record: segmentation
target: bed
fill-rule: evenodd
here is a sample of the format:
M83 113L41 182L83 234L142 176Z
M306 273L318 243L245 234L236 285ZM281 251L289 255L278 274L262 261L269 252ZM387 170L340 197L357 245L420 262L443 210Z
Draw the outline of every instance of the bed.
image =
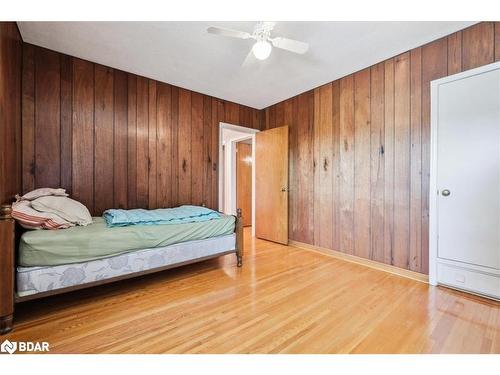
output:
M236 216L224 215L210 221L163 225L137 225L109 228L103 218L94 218L93 223L85 227L78 226L67 229L52 231L45 230L23 231L17 226L11 216L11 205L2 205L0 212L0 331L3 335L13 329L14 305L21 302L90 287L168 269L213 258L232 253L236 254L238 268L242 266L243 248L243 231L240 209Z

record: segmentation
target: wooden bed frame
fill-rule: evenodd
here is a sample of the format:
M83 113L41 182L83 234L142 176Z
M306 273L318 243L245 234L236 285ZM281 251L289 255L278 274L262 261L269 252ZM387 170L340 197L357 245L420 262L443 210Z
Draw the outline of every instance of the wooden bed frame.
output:
M243 251L243 226L241 209L237 210L235 227L236 241L236 249L204 257L152 269L106 279L35 294L22 297L16 296L15 289L16 257L17 242L23 230L17 225L11 215L12 209L11 204L5 204L0 206L0 334L5 334L13 330L14 308L16 303L45 297L51 295L55 295L131 278L138 276L161 271L218 257L232 253L236 254L238 267L242 267Z

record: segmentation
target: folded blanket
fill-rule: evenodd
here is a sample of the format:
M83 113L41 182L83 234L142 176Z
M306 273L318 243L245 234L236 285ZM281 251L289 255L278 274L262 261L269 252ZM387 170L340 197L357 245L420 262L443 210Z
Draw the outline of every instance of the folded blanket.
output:
M168 224L174 224L198 222L220 218L221 214L213 210L204 207L185 205L179 207L153 210L137 209L123 210L125 209L110 209L105 211L103 215L106 221L108 227L118 227L132 225L145 225Z

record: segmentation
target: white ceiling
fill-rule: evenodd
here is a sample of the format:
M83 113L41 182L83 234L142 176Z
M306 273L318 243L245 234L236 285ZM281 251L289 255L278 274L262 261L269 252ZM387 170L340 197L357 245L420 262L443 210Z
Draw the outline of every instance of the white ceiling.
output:
M379 62L385 59L469 26L475 22L278 22L272 34L308 42L311 49L304 55L296 55L282 50L274 49L270 57L263 62L255 60L250 66L241 66L252 45L251 40L242 40L206 34L206 28L211 25L227 27L251 32L255 23L251 22L17 22L24 41L64 53L223 99L260 109L276 103Z

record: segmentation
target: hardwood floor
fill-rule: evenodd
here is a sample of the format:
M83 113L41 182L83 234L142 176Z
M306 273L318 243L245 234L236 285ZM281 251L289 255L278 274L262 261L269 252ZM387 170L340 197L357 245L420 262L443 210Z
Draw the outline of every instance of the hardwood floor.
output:
M246 229L246 256L242 269L235 268L235 257L231 255L219 259L136 279L22 304L16 307L15 331L0 339L39 341L49 341L51 353L500 353L500 303L442 288L434 288L426 284L337 259L315 252L252 239Z

